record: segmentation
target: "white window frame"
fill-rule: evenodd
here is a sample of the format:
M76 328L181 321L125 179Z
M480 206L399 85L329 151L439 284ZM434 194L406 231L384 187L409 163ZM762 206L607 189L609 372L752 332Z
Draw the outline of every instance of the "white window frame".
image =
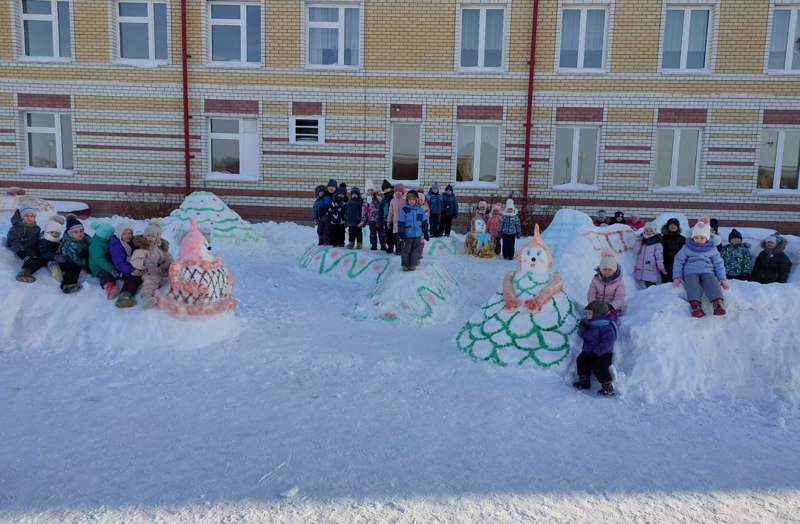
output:
M61 116L70 116L72 115L51 111L26 111L22 112L25 146L25 157L23 174L64 175L72 175L74 172L75 156L73 150L73 168L63 168L64 161ZM49 168L35 167L30 165L30 142L28 137L29 133L55 134L56 148L56 168ZM54 121L55 129L44 127L32 127L28 125L28 114L50 114L54 115Z
M459 17L457 31L457 42L456 57L458 70L466 72L477 72L481 71L492 72L504 71L507 66L508 52L509 13L506 4L499 3L497 4L463 4L459 6ZM500 66L486 66L482 65L485 59L485 48L486 10L503 10L503 27L501 55ZM465 66L461 65L462 45L463 17L464 10L479 10L479 31L478 66Z
M793 42L792 38L800 24L800 3L777 3L773 8L770 17L769 29L767 35L765 65L765 71L770 74L800 75L800 69L792 69L793 47ZM774 24L775 14L777 10L786 10L790 11L790 21L788 29L786 53L784 63L784 67L779 69L770 69L769 64L769 57L772 38L775 28Z
M556 163L555 152L557 149L557 132L553 132L552 188L556 189L595 191L599 189L598 183L600 167L600 156L601 126L597 125L559 125L555 129L571 129L573 133L571 157L573 160L570 170L570 181L564 184L555 185L555 167ZM580 131L583 129L592 129L597 131L595 149L596 153L594 178L592 184L583 184L578 182L578 173L579 163L574 161L580 154Z
M713 54L712 45L716 26L715 5L708 3L677 3L673 4L665 4L662 15L661 44L659 51L659 69L661 73L672 74L708 74L712 72L712 60ZM705 10L709 12L707 24L704 67L699 69L690 69L686 68L688 57L688 48L691 25L691 12ZM681 48L680 66L676 68L665 68L663 62L666 39L667 12L671 10L682 10L684 15Z
M247 16L246 12L248 6L257 6L261 7L261 12L259 25L262 29L261 33L263 37L263 28L264 9L259 2L250 1L218 0L209 0L207 3L207 24L208 46L208 65L228 67L245 67L256 68L261 67L263 60L263 39L260 43L261 50L258 62L251 62L247 60L247 41L248 37L247 28ZM240 61L215 61L213 58L213 34L212 27L216 25L240 26ZM226 19L213 19L211 8L214 5L236 5L240 6L240 17L238 20Z
M424 135L423 134L422 122L418 120L393 120L389 122L390 128L390 139L388 165L388 172L387 179L393 184L414 184L420 181L423 171L423 153L422 144ZM417 178L413 180L407 180L401 179L397 180L392 177L393 173L394 148L395 142L395 124L406 125L417 125L419 128L419 138L417 146L418 166Z
M557 37L556 55L556 61L558 65L558 71L561 73L602 73L608 70L607 62L610 21L610 8L605 4L564 4L559 11L559 29ZM587 13L590 10L601 10L605 11L604 17L603 38L603 50L600 68L588 68L583 66L585 50ZM579 32L578 60L576 67L566 67L561 65L561 51L563 28L563 16L565 10L575 10L580 11Z
M116 23L115 31L117 43L117 63L137 65L164 65L169 63L170 47L170 25L169 2L162 0L117 0L114 4ZM146 21L148 28L148 48L150 56L146 59L122 58L121 23L142 23ZM154 6L157 3L166 4L167 44L167 59L155 59L155 36ZM146 3L148 11L147 17L141 17L121 16L119 13L119 5L123 3Z
M702 164L702 151L703 129L699 127L688 126L678 127L663 126L656 129L655 138L655 155L652 186L652 192L700 192L700 172ZM694 178L694 184L687 186L682 186L676 185L678 174L678 169L680 157L680 136L683 130L697 131L697 148ZM655 183L658 167L657 159L658 153L658 131L669 130L673 131L673 139L670 170L670 178L669 185L665 186L656 186Z
M769 193L796 194L800 193L800 182L797 189L785 189L780 187L782 175L782 165L786 134L790 129L785 128L764 128L760 131L763 133L767 131L777 131L778 133L774 162L774 168L772 188L758 188L756 179L756 193ZM761 165L756 165L756 173L758 176L758 169ZM760 164L760 154L759 156L758 164ZM763 142L760 137L759 143ZM791 129L793 132L796 129Z
M60 56L60 38L57 7L58 0L50 0L51 6L51 15L31 14L25 14L23 10L23 4L22 0L18 0L17 5L20 13L19 24L19 28L21 37L19 54L21 59L27 61L52 61L69 62L73 60L74 36L72 6L72 0L68 0L70 32L70 57L64 57ZM48 21L52 24L53 50L54 54L51 56L30 56L25 54L25 21Z
M467 188L498 188L501 174L501 165L500 160L502 148L501 139L501 125L498 123L459 121L456 125L456 144L453 181L456 187ZM489 127L497 128L498 137L496 167L496 176L494 182L480 181L480 168L482 137L482 130ZM458 126L469 126L475 128L475 139L473 145L473 160L472 179L468 181L457 181L458 159L459 144L458 141Z
M254 182L260 179L261 154L260 149L260 138L258 130L258 120L255 118L242 118L234 116L229 116L219 115L217 116L207 116L207 128L208 135L207 146L208 156L208 165L206 179L214 181L233 181ZM239 145L239 163L240 173L236 174L231 173L215 172L211 170L213 165L212 148L212 142L216 139L237 140ZM254 122L256 130L254 137L256 156L252 172L244 172L243 166L245 165L243 151L243 145L245 142L245 122ZM233 120L238 121L238 133L229 133L211 132L211 126L212 120Z
M349 3L345 2L329 3L316 1L306 3L304 15L305 19L304 49L305 61L305 67L311 69L339 69L352 70L361 68L363 57L363 20L364 12L361 3ZM310 59L310 32L312 28L333 29L338 29L337 56L337 64L311 64ZM359 34L358 63L350 65L344 64L345 50L345 9L358 9L359 15ZM311 8L338 8L338 22L310 22L310 12Z
M305 145L310 145L325 144L325 117L318 115L294 115L290 117L289 134L289 140L290 144ZM316 142L300 141L296 141L296 126L297 120L310 120L312 119L317 120L318 124L318 139Z

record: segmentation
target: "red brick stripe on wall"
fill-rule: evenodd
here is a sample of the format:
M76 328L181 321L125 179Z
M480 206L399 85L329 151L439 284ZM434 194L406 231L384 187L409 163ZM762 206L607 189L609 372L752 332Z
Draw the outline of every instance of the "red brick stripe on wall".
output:
M184 152L184 147L171 147L149 146L137 146L117 145L113 144L109 145L103 144L79 144L76 147L80 149L111 150L130 151L168 152ZM190 151L196 153L202 150L199 148L190 148Z
M727 147L708 147L709 152L729 152L734 153L732 152L745 153L755 153L756 149L754 148L749 148Z
M371 140L349 139L326 139L326 143L333 144L345 144L368 145L385 145L385 140Z
M650 159L605 159L604 162L606 164L631 165L650 165Z
M556 113L556 120L559 122L603 122L603 107L558 107Z
M464 105L459 105L457 108L457 120L503 120L503 106L486 106Z
M123 132L111 132L89 131L77 131L75 135L82 136L109 137L142 138L154 138L177 139L182 139L184 138L183 134L169 134L147 133ZM201 139L200 135L190 135L190 139Z
M12 147L16 145L15 142L0 142L0 146L5 147Z
M309 151L283 151L267 150L262 152L263 154L277 156L311 156L334 157L346 157L369 158L385 158L385 153L368 153L346 152Z
M800 212L800 204L741 203L729 202L697 201L682 200L668 201L640 200L624 200L547 198L537 198L535 201L537 205L560 206L564 207L581 206L600 208L625 208L633 206L640 208L675 209L697 209L747 211L780 212Z
M541 162L545 163L550 161L548 157L531 157L530 160L531 163L536 162ZM505 157L505 161L512 162L524 162L524 157Z
M435 141L426 141L425 143L426 147L451 147L453 143L444 141L439 142Z
M15 130L13 129L0 129L0 134L11 134L15 132Z
M707 121L707 109L689 108L660 108L658 111L658 123L698 123L705 124Z
M768 109L764 111L763 120L763 124L779 124L800 125L800 110L780 110Z
M447 155L425 155L425 159L428 160L451 160L451 156Z
M753 167L755 162L735 161L728 161L710 160L706 162L708 166L719 166L742 167Z
M71 99L70 95L42 94L32 94L18 93L17 98L18 106L23 107L40 108L71 109Z
M299 115L322 115L322 102L292 102L292 114L296 116Z
M522 143L506 143L506 148L519 148L524 149L526 144ZM530 149L550 149L550 144L531 144Z
M233 100L211 99L205 99L204 104L205 112L210 113L220 113L259 114L259 104L257 100Z
M289 141L288 137L264 137L262 142L275 142L288 143Z
M416 104L391 104L390 113L392 118L422 118L422 105Z
M609 145L604 148L608 151L651 151L651 146L646 146L624 145Z

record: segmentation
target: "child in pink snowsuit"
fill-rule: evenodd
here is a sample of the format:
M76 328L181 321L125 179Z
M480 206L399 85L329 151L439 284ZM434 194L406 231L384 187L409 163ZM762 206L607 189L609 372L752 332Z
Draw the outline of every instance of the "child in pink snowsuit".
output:
M157 221L151 221L145 229L143 236L134 237L133 241L136 248L131 255L130 262L135 274L142 277L141 293L143 298L142 305L145 309L156 306L155 293L161 286L163 280L168 274L170 266L173 260L169 252L169 245L167 241L161 238L161 227Z
M392 224L392 229L396 239L395 246L395 254L400 255L402 247L402 243L397 236L398 230L398 221L399 213L405 205L405 186L399 183L394 186L394 196L389 205L388 221Z
M501 203L496 203L492 208L489 219L487 223L487 230L493 238L495 254L499 255L501 246L499 229L502 219L502 213L503 209Z
M666 272L663 257L663 247L661 243L661 235L656 233L656 226L652 223L648 223L644 226L642 238L637 243L635 248L636 260L634 271L634 278L645 288L657 284L661 281L666 280Z
M603 256L592 280L587 295L587 302L599 301L609 305L612 313L616 318L621 314L625 303L625 288L621 273L621 269L614 255L610 253Z

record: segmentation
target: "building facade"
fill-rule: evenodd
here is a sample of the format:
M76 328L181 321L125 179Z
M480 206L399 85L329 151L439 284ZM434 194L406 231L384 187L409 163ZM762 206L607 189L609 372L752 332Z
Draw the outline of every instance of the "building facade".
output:
M534 10L537 6L533 105L527 197L533 214L549 215L560 207L573 207L592 214L601 208L652 217L666 211L680 211L692 217L705 213L741 225L774 227L800 233L798 166L800 155L800 0L352 0L186 0L191 187L215 192L246 217L308 220L315 186L333 177L352 186L389 179L427 188L432 182L451 183L464 200L509 195L522 200L529 65ZM87 201L96 212L126 212L163 201L178 202L185 189L181 2L177 0L8 0L0 4L0 164L0 186L20 186L42 197Z

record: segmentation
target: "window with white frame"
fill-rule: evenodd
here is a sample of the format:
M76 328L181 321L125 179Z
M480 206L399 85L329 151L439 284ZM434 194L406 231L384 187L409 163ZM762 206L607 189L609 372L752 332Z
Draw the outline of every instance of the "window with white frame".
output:
M123 61L159 63L166 63L168 58L168 41L167 4L163 2L156 2L148 0L135 2L125 1L119 1L117 5L118 23L118 46L119 58Z
M24 113L27 151L26 160L27 168L46 170L72 170L74 166L73 159L73 143L71 117L66 114L37 112Z
M676 128L672 129L658 129L657 136L656 171L653 185L657 188L688 188L697 187L697 176L699 161L700 139L700 130L695 128Z
M457 132L457 149L456 182L477 182L498 183L499 137L499 127L495 125L485 125L459 124Z
M766 129L762 131L757 183L757 188L767 190L798 190L800 178L800 129Z
M71 58L71 36L69 2L65 0L22 0L22 18L23 52L25 57L42 59L51 58Z
M419 169L420 129L420 123L398 123L396 122L392 124L392 170L391 179L397 181L418 181Z
M257 120L251 119L210 118L210 148L210 178L257 179L259 175L259 161L260 157L257 127Z
M324 118L319 116L292 116L290 123L290 143L325 143L324 137L325 135L324 126Z
M209 7L210 59L212 63L237 64L259 64L261 60L261 8L259 4L245 2L211 1Z
M556 131L556 139L553 182L554 186L574 185L595 186L598 153L599 127L558 127Z
M470 6L461 9L460 56L460 67L472 69L498 69L502 67L504 50L504 28L505 10L501 7Z
M800 6L793 8L785 7L776 7L773 13L773 19L768 62L768 69L772 71L783 71L800 73Z
M561 45L559 57L559 68L564 69L587 70L601 70L604 66L604 52L606 36L606 10L602 8L595 8L582 7L562 9L561 34Z
M662 70L681 70L688 71L706 70L708 66L709 34L711 18L711 9L707 7L692 8L688 7L683 8L669 7L666 11L662 57Z
M354 5L334 5L326 4L318 5L310 4L307 10L307 64L314 66L343 67L354 67L359 65L360 57L359 47L360 21L360 9Z

